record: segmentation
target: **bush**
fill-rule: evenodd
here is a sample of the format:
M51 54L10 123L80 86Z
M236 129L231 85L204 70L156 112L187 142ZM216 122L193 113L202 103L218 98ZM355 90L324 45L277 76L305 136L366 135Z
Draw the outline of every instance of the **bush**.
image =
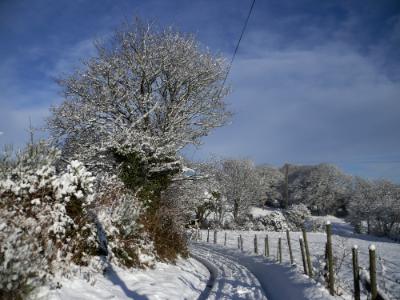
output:
M280 211L276 210L265 216L261 216L254 218L249 214L246 220L240 228L245 230L276 231L284 231L290 227L286 219L284 214Z
M88 272L104 270L104 263L109 259L121 266L130 267L148 267L153 265L156 259L172 262L178 255L187 256L186 238L178 218L180 211L176 208L173 199L164 198L162 194L176 170L171 173L153 173L148 177L129 181L131 173L125 173L126 184L116 176L98 175L98 192L94 191L94 178L79 161L72 161L64 171L56 171L61 153L42 142L30 146L14 158L10 156L0 158L0 263L0 299L21 299L37 287L47 282L51 284L54 275L69 275L75 272L74 266L88 266Z
M144 159L136 154L126 154L118 158L122 163L120 177L123 182L125 187L135 194L136 199L143 208L140 216L139 221L148 237L153 243L155 255L158 259L166 261L173 261L180 255L187 256L187 242L185 233L179 221L181 212L177 207L174 195L170 195L167 190L171 185L171 180L180 170L180 163L176 161L171 157L166 156L160 157L155 156L150 158Z
M288 209L284 211L284 214L288 223L290 230L301 230L306 222L310 219L311 215L311 213L309 209L303 204L299 204L295 205L291 205Z
M87 265L91 255L96 255L98 248L98 244L95 224L89 214L88 207L93 199L93 178L81 163L73 160L64 173L58 174L54 166L59 156L58 150L47 147L43 142L29 147L23 152L19 154L16 160L2 165L2 171L0 181L0 216L2 220L0 234L0 290L3 295L11 294L17 299L48 279L56 272L66 273L70 263L82 265Z
M267 231L284 231L289 228L288 222L287 221L284 215L281 211L273 211L272 213L266 216L261 219Z
M101 178L97 195L94 192L94 178L79 161L72 161L64 172L58 173L55 168L60 156L59 151L48 147L42 142L19 154L16 160L9 159L0 165L0 216L3 221L0 225L0 239L2 243L0 249L0 298L21 299L34 288L52 279L52 275L66 275L72 273L75 265L94 267L99 260L95 256L103 256L124 267L152 266L156 257L153 238L146 230L143 217L146 213L146 207L115 177L107 177ZM104 269L104 263L96 266L97 270ZM90 204L96 200L96 208Z
M307 207L301 203L297 205L292 205L287 209L279 210L275 210L264 216L253 217L251 214L249 214L242 218L236 223L231 220L225 220L224 227L226 229L240 229L245 230L268 231L285 231L286 229L293 230L301 230L306 223L310 226L310 220L311 214Z

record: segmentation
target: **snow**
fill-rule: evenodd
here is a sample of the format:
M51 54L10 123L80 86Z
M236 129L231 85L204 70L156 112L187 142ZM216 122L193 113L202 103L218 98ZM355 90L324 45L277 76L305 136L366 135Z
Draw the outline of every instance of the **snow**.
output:
M342 219L334 216L328 215L326 216L310 216L313 221L319 222L323 224L324 223L328 224L328 222L333 225L332 226L332 233L340 235L345 235L345 234L349 235L353 235L354 230L353 226L349 224Z
M34 205L40 205L41 203L40 198L36 198L32 200L31 199L31 204Z
M105 275L100 274L96 274L88 280L78 276L69 279L63 278L61 281L61 288L57 289L51 289L48 287L42 288L37 294L38 300L79 300L94 299L98 300L109 299L123 300L128 299L192 299L196 299L205 288L209 275L207 268L192 258L186 259L179 259L176 264L157 263L154 269L141 270L137 269L126 270L112 265L108 266Z
M260 217L264 217L268 215L269 215L275 211L277 210L273 209L266 209L258 207L251 207L250 211L251 215L255 218Z
M181 172L182 170L183 175L189 177L194 176L196 173L196 171L188 167L184 166L183 165Z
M221 246L204 243L197 243L192 246L191 251L202 258L207 260L217 269L218 273L215 284L210 293L209 299L283 299L287 300L318 299L333 299L325 288L317 285L306 277L296 272L289 264L283 265L278 265L270 259L260 256L252 256L247 253L242 253L238 250Z
M235 253L228 253L228 249L224 249L216 244L215 246L208 244L197 243L192 245L191 252L203 262L206 264L215 278L211 284L214 285L207 295L203 295L202 299L267 299L260 283L253 273L241 263Z
M237 250L236 237L237 232L228 231L228 246L201 242L191 244L190 248L193 258L178 260L176 265L161 263L157 263L154 268L144 270L134 269L126 270L113 265L108 266L104 276L100 273L85 273L85 268L73 277L68 279L64 278L60 280L61 288L56 289L42 288L36 295L39 300L48 299L52 300L115 299L246 299L286 299L335 299L340 297L331 297L326 288L303 274L295 267L291 266L288 260L281 264L276 263L273 256L267 258L261 255L254 255L251 250L253 244L255 232L247 231L240 232L244 241L244 252ZM270 244L273 251L275 239L281 233L271 232ZM310 245L313 245L313 234L310 234ZM313 252L316 247L310 247Z
M337 286L340 286L343 299L352 299L353 281L351 249L356 243L358 247L359 266L363 269L368 270L369 266L369 254L368 249L371 244L376 245L377 271L378 286L381 291L389 295L391 299L400 299L400 244L388 239L365 235L355 234L348 234L348 225L342 220L339 222L332 222L333 236L334 254L339 257L344 256L337 278ZM225 248L237 251L237 239L240 234L243 239L243 246L246 256L254 256L254 236L257 235L258 239L258 249L259 253L264 253L264 237L268 234L269 241L270 257L276 261L278 238L282 238L283 261L285 266L289 266L290 264L288 248L285 234L278 232L255 231L222 231L218 233L219 240L216 242L222 245L225 232L227 233L227 245ZM314 269L317 270L319 263L324 260L326 237L326 233L307 233L307 238L312 259ZM302 232L291 232L291 245L296 266L295 271L302 276L303 270L301 252L299 245L299 240L302 236ZM270 264L264 272L268 273L279 265ZM367 299L364 288L362 299ZM290 277L295 275L288 271L287 275ZM202 232L203 240L206 235L206 231ZM252 272L257 276L257 271ZM335 227L337 223L339 228Z

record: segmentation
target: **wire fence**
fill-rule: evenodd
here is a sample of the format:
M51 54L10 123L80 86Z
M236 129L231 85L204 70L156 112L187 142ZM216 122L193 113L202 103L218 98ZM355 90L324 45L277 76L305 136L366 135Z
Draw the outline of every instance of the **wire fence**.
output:
M291 259L288 244L288 240L284 232L229 231L217 231L214 241L214 231L201 230L196 235L198 240L207 241L207 234L209 243L214 243L226 246L232 248L240 248L247 253L255 255L255 250L257 250L257 255L265 255L265 237L268 236L269 258L278 262L281 256L284 263L290 263ZM370 253L366 244L369 241L363 241L351 238L340 237L335 235L333 238L333 250L335 261L334 266L336 295L354 294L352 247L356 241L363 244L358 249L359 262L360 271L364 274L368 274L370 267ZM387 253L400 253L400 245L397 244L393 249L385 249L384 245L378 244L376 251L376 271L378 295L382 299L400 299L400 261L388 258ZM326 264L326 234L322 233L312 233L308 233L308 243L314 274L313 278L318 281L326 285L327 269ZM303 267L301 250L299 240L302 236L302 232L290 232L290 238L293 261L293 265L296 266L299 272L303 273ZM361 293L365 295L370 295L371 291L367 284L361 288ZM281 252L279 252L279 239L281 239ZM365 280L370 280L368 275ZM255 236L257 244L255 245Z

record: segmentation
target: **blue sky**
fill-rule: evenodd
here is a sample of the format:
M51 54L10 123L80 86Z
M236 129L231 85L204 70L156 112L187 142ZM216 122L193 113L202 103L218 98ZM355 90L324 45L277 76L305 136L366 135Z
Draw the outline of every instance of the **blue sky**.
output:
M257 162L278 165L285 163L311 164L323 162L335 163L348 173L373 178L389 178L400 183L400 4L399 0L387 1L310 1L256 0L254 10L228 79L233 91L226 99L235 114L230 125L216 130L204 139L204 144L199 150L187 149L186 153L189 158L200 159L211 155L250 158ZM161 25L174 25L181 31L194 33L201 42L213 51L222 53L230 59L252 0L191 1L165 0L136 1L88 0L65 1L37 0L0 0L0 146L11 143L18 147L24 144L28 137L27 129L30 117L34 126L43 127L49 106L62 102L54 78L69 72L80 65L80 60L94 55L92 41L97 38L107 38L121 22L134 16L156 21Z

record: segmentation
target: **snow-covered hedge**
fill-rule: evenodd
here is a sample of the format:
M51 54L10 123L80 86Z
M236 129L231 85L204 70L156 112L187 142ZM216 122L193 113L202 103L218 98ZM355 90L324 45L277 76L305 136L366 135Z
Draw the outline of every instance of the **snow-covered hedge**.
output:
M141 222L141 216L145 213L145 208L136 196L125 188L123 184L115 177L101 180L106 183L97 194L97 205L95 210L98 221L99 240L101 241L102 247L106 249L107 253L109 259L118 265L127 267L138 266L152 266L156 259L153 242L145 231Z
M239 225L231 220L225 220L223 228L228 229L254 230L261 231L284 231L287 229L294 231L299 231L305 226L310 227L314 227L314 221L310 218L311 214L308 208L302 204L296 204L298 205L293 205L286 209L265 210L264 213L254 215L250 213L245 218L241 219ZM263 211L260 207L259 210Z
M55 163L59 157L59 151L48 147L42 142L18 154L17 159L1 165L0 190L0 294L4 296L23 294L49 278L50 274L67 272L68 265L72 263L84 265L88 264L90 256L98 250L98 244L95 224L90 216L87 208L93 199L93 184L94 178L79 161L72 161L64 172L56 173Z
M0 299L14 297L22 297L38 286L46 282L55 282L59 276L75 275L76 266L88 266L87 272L103 271L106 263L111 261L116 264L125 267L152 266L160 253L156 248L160 233L149 230L149 224L160 222L159 227L163 226L169 230L171 226L162 221L167 217L157 215L153 218L147 212L149 205L144 202L115 175L100 174L95 178L80 161L73 160L61 170L56 170L60 165L60 152L42 142L34 145L29 145L25 150L14 155L0 156Z
M311 215L311 213L307 206L303 204L296 204L288 207L288 209L284 210L284 214L291 230L300 230L304 225L310 219Z
M283 231L290 228L290 227L282 211L277 210L271 212L264 216L260 216L254 217L250 214L245 217L241 219L239 223L235 223L233 220L229 219L224 222L224 229L246 230L275 231Z

